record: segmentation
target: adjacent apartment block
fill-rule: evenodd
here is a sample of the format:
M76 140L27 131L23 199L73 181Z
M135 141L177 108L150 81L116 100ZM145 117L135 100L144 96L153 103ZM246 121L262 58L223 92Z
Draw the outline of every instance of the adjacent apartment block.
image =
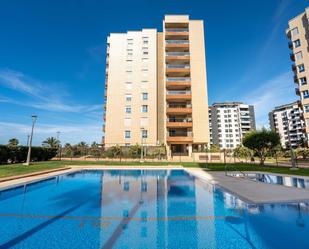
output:
M115 145L129 146L142 143L144 146L165 145L169 156L181 154L182 155L192 156L192 152L209 145L208 97L207 92L206 67L203 20L190 20L188 15L166 15L163 23L163 32L159 32L155 29L144 29L140 31L130 31L126 33L113 33L108 37L107 46L105 92L104 136L103 141L106 148Z
M309 43L309 8L306 8L305 12L302 13L289 21L287 30L286 31L287 36L290 40L289 45L291 52L290 57L293 62L292 69L294 73L294 81L297 85L296 89L296 94L300 96L301 107L303 111L304 121L305 119L306 132L307 136L309 132L309 86L307 81L309 78L309 49L308 51Z
M299 102L294 102L289 104L279 106L274 108L269 114L269 120L271 129L279 134L281 138L281 143L284 148L290 147L296 148L304 143L305 139L305 135L304 131L305 127L305 124L302 117L303 112Z
M214 103L209 109L210 131L210 144L214 145L218 145L222 149L233 149L237 147L241 142L246 133L250 131L256 129L254 108L252 105L247 105L240 102L225 102L221 103Z

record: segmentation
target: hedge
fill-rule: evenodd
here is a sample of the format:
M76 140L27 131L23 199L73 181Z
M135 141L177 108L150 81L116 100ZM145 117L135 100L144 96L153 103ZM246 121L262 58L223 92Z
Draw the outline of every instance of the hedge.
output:
M0 145L0 164L13 163L21 163L26 161L28 151L28 147L26 146L16 146ZM37 147L32 147L31 150L31 161L46 161L56 156L57 152L57 148Z

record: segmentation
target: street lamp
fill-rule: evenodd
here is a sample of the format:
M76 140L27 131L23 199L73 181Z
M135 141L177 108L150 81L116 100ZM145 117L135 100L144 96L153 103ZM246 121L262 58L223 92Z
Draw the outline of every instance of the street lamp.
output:
M141 153L140 162L141 162L145 161L143 159L144 154L143 156L143 134L144 128L141 128Z
M289 121L292 121L290 120L289 120L286 112L285 111L284 120L285 122L286 120L287 125L288 139L290 147L291 153L291 161L292 165L291 169L296 170L294 169L298 169L296 165L296 163L293 149L291 140L290 135L290 125Z
M60 131L55 132L57 133L57 137L58 149L58 157L61 162L61 146L59 138L60 134Z
M33 115L31 116L32 120L32 127L31 131L29 144L27 158L26 163L23 164L28 166L30 164L31 150L33 135L34 126L37 119L37 116L35 115Z

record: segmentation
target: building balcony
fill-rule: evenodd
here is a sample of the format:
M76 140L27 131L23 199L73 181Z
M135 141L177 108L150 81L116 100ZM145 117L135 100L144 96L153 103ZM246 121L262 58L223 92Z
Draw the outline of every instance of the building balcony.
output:
M179 62L182 63L189 62L190 60L190 53L188 52L167 52L166 55L166 62L177 62L175 63Z
M290 59L293 61L295 61L295 56L292 52L290 55Z
M171 128L191 128L192 126L192 119L190 118L168 118L167 120L166 127Z
M168 105L167 110L166 108L166 113L169 114L191 114L192 112L192 107L190 106L186 107L188 106L180 106Z
M168 82L191 82L191 78L189 77L167 77L166 80Z
M165 28L165 32L189 32L189 29L187 28Z
M184 143L193 142L193 139L192 132L188 132L186 133L178 133L174 134L169 133L167 137L167 142L170 143Z
M167 65L166 70L166 75L169 76L182 76L184 77L190 74L190 67L189 65L184 67L181 67L177 65Z
M300 92L299 88L295 88L295 91L296 95L300 96Z
M293 51L293 44L290 40L290 42L288 42L288 46L290 50L291 48Z
M169 100L190 100L191 98L191 91L185 90L168 90L166 93L166 99Z
M167 40L171 40L169 39L174 40L180 39L182 40L189 39L189 34L188 30L186 31L175 31L165 30L165 39Z

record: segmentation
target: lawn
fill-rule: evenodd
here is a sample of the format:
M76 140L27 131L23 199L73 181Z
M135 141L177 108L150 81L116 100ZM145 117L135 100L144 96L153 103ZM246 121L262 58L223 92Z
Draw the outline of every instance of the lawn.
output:
M116 161L112 162L92 161L48 161L46 162L42 162L34 163L28 166L25 166L21 164L7 165L0 165L0 177L5 177L24 174L36 172L45 170L49 170L61 168L66 166L75 165L106 165L119 166L124 165L133 166L139 165L144 166L151 165L155 166L174 165L181 165L184 167L193 167L206 168L211 171L225 171L225 164L221 163L208 163L182 162L146 162L142 163L138 162L122 162ZM252 171L261 171L273 173L290 174L298 175L309 176L309 169L290 170L289 168L285 167L280 167L262 166L250 164L245 164L238 163L234 164L226 164L228 165L227 169L233 171L231 170Z

